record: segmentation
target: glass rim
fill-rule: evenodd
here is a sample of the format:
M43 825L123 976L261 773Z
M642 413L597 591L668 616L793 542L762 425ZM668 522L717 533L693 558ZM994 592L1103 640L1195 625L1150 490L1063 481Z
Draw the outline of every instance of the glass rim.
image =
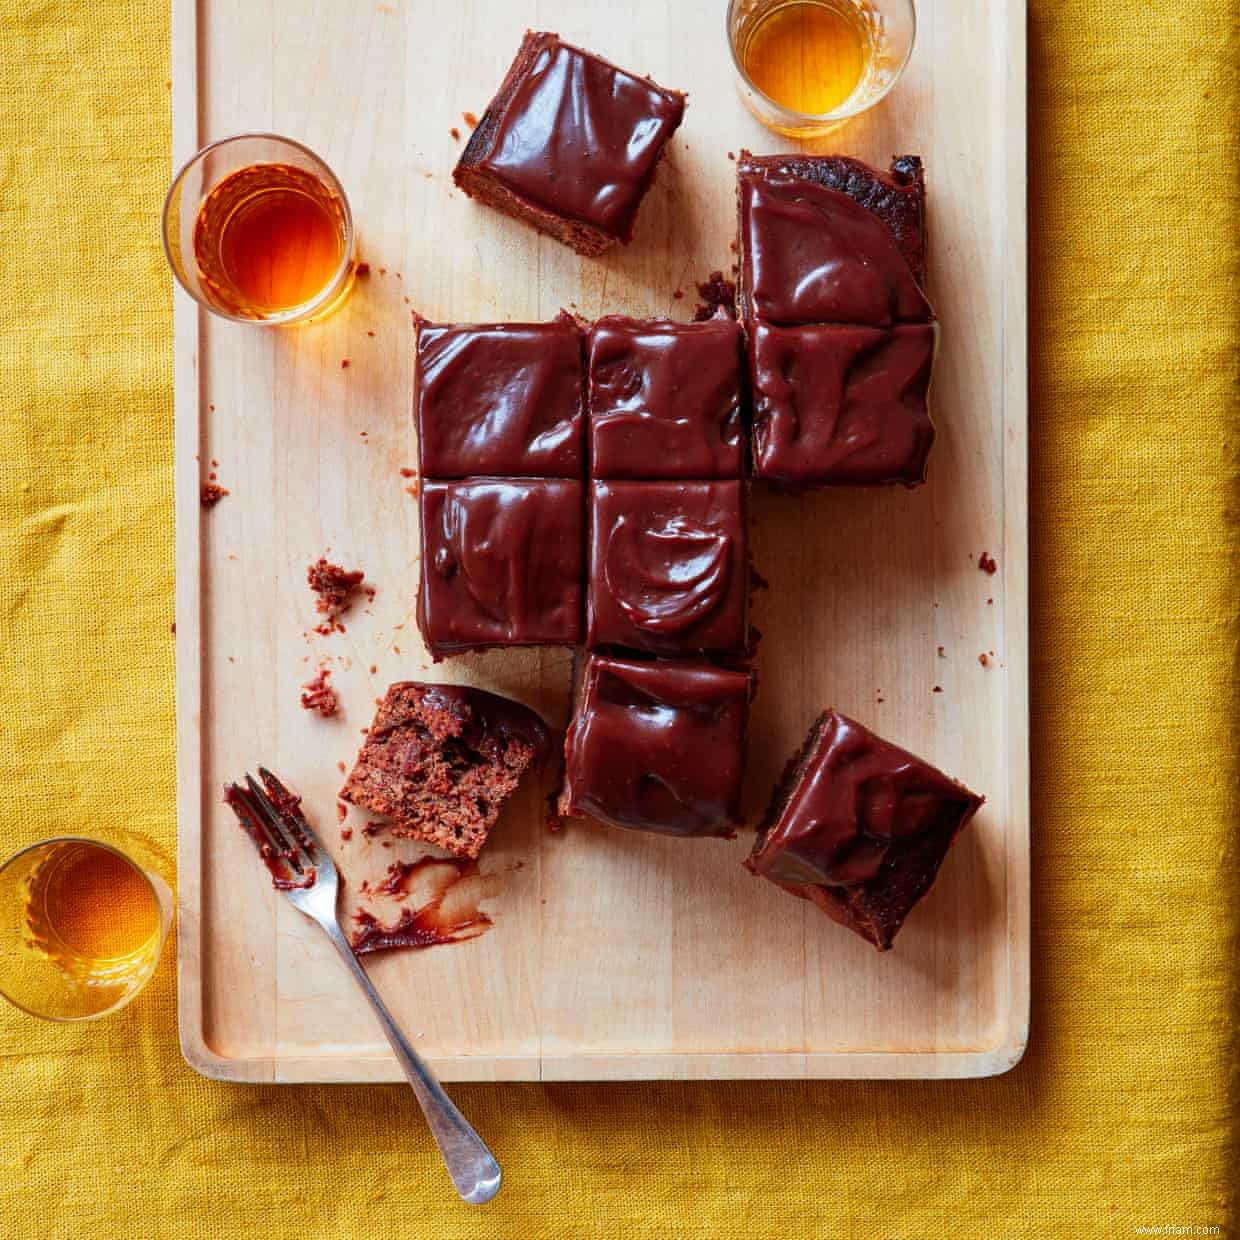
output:
M101 1011L80 1016L62 1016L34 1010L11 995L0 985L0 998L27 1015L37 1019L60 1024L77 1024L103 1019L122 1010L141 994L153 976L163 953L171 927L171 914L165 919L162 899L147 869L121 848L96 838L77 835L59 835L34 841L20 848L0 862L1 875L28 853L57 844L85 844L108 851L124 860L140 875L150 891L160 913L159 948L149 973L140 986L121 998L117 1003Z
M907 7L912 28L904 55L881 91L866 100L850 105L851 95L838 107L825 113L810 113L791 108L774 99L757 85L746 70L738 54L732 30L733 13L744 0L730 0L725 15L725 31L729 52L734 69L746 87L754 92L791 125L800 123L819 124L834 124L859 115L880 103L898 83L908 65L915 45L917 32L917 14L914 0L892 0Z
M334 300L353 263L354 227L351 208L342 184L327 162L314 150L295 139L268 131L245 131L214 140L200 148L176 169L164 198L161 213L161 240L166 260L176 282L198 305L222 318L239 323L277 326L305 321ZM174 260L169 237L169 213L175 195L192 167L211 152L237 142L250 140L267 141L288 146L313 160L326 175L328 187L340 200L344 225L344 244L341 258L331 279L313 299L280 313L261 318L239 315L210 304L189 287Z

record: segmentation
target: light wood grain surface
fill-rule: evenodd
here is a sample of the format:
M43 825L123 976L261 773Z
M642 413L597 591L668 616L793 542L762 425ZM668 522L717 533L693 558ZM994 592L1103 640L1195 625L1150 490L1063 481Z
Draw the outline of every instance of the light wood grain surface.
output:
M379 1032L321 933L278 898L219 796L221 783L262 760L300 790L347 874L359 881L418 848L338 838L334 796L383 688L405 677L468 681L527 701L559 728L566 721L569 650L497 652L431 665L414 628L417 508L398 469L412 465L410 307L441 321L548 319L563 305L583 314L690 315L696 281L734 261L734 167L728 152L791 149L748 117L731 86L722 0L347 3L341 0L174 0L174 160L227 133L271 129L307 142L346 185L371 273L340 312L322 324L279 331L218 321L176 294L176 368L181 1036L188 1062L212 1077L259 1081L400 1079ZM752 833L731 842L667 840L576 821L554 836L544 826L545 785L523 787L484 851L494 929L470 943L371 959L368 968L400 1019L446 1079L616 1079L662 1077L955 1077L1003 1072L1020 1058L1027 1033L1029 971L1024 4L920 0L918 44L906 79L879 109L811 148L854 154L884 166L892 153L921 153L930 183L930 290L943 330L931 401L939 434L927 487L789 497L753 497L755 560L772 587L757 597L760 689L752 723L746 807L755 820L783 763L820 709L831 703L964 780L989 798L887 956L740 867ZM548 29L691 96L686 120L640 214L632 246L590 261L461 196L449 179L466 110L481 115L527 26ZM304 568L325 550L376 584L374 606L350 617L346 635L306 638L315 617ZM329 657L344 714L325 721L299 709L299 686ZM197 494L211 457L231 495L204 515ZM976 568L982 550L999 560L995 577Z

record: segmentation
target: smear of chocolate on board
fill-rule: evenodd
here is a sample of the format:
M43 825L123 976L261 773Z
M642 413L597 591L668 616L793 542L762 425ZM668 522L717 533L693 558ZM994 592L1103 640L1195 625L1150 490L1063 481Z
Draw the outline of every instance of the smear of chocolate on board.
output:
M420 948L467 941L485 933L494 923L478 906L484 894L477 861L428 855L409 862L397 861L390 864L383 880L364 888L370 895L387 897L404 903L395 922L383 922L368 909L358 908L352 916L357 927L351 935L352 946L358 954L401 947ZM413 895L417 900L416 906L405 903Z

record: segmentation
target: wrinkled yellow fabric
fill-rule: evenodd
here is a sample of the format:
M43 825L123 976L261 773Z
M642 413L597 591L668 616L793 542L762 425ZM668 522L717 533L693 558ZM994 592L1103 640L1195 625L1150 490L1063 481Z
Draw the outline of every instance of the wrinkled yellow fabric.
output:
M1233 1229L1237 1166L1237 634L1237 351L1240 346L1238 0L1030 0L1031 375L1034 747L1034 1015L1029 1055L1009 1076L976 1082L457 1087L459 1098L503 1159L509 1183L494 1205L474 1212L453 1200L403 1088L242 1088L199 1079L178 1055L172 967L122 1016L82 1028L41 1025L0 1004L0 1236L619 1237L1125 1237L1141 1226ZM104 822L174 848L171 292L155 233L169 166L169 14L160 0L0 1L0 854L38 836Z

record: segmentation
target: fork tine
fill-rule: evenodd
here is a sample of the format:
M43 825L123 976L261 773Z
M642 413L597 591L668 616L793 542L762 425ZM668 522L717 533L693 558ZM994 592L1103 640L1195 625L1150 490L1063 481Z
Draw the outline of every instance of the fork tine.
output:
M240 823L258 849L267 848L276 849L280 847L279 841L272 839L271 835L251 799L248 789L234 782L225 785L224 800L233 810Z
M252 787L230 782L225 788L225 802L229 805L260 853L269 863L276 860L289 864L295 873L300 873L300 868L292 865L293 854L281 832L276 832L254 796Z
M301 874L308 863L306 852L294 833L289 830L287 824L261 785L251 774L246 773L247 786L260 814L269 830L280 842L280 848L296 871Z
M270 803L287 834L292 835L301 849L313 864L318 864L323 850L320 840L301 810L301 798L289 790L276 775L267 768L260 766L258 770Z
M259 775L267 789L273 792L283 800L290 802L299 801L298 797L290 791L270 769L260 765L257 769Z

